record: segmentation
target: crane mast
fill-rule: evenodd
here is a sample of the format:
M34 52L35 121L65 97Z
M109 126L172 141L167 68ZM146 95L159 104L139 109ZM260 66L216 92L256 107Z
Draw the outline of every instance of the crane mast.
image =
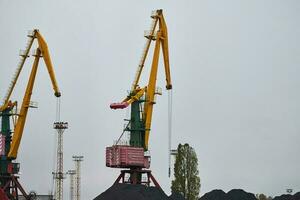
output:
M142 184L142 174L144 173L148 175L148 180L145 184L149 185L151 178L155 185L159 186L158 184L152 175L150 170L143 170L143 168L150 168L150 156L145 156L149 148L149 141L152 119L153 107L155 103L155 95L161 95L161 92L156 87L158 68L159 63L160 49L162 49L166 80L166 89L168 90L172 89L170 70L168 44L168 33L162 10L155 10L151 16L153 20L149 31L145 31L146 43L135 76L129 95L120 103L113 103L109 106L113 109L122 109L131 106L131 111L130 118L124 131L128 131L130 135L129 146L119 145L118 142L112 147L108 147L106 150L107 167L122 168L128 168L131 170L122 170L120 175L116 182L122 179L124 183L124 177L125 173L130 173L130 179L129 183L136 184ZM154 42L154 50L148 84L141 88L139 82L141 76L148 53L152 42ZM123 151L127 160L123 162L117 162L116 158L120 159ZM137 160L130 160L132 154L137 155L141 155Z
M18 151L22 137L27 117L29 107L32 107L31 101L31 97L34 85L36 75L40 58L42 57L46 65L53 87L55 96L60 98L61 94L57 84L50 55L47 44L43 37L37 29L35 29L28 34L29 39L25 50L21 52L21 59L3 100L3 105L0 106L1 127L0 138L0 189L0 199L18 200L18 189L26 199L30 199L18 181L18 175L20 164L13 161L17 158ZM28 82L26 88L21 106L20 113L17 112L17 107L18 103L15 101L11 101L10 98L26 60L29 56L30 50L35 39L38 41L38 47L34 52L34 60ZM11 122L13 122L13 130L11 130Z

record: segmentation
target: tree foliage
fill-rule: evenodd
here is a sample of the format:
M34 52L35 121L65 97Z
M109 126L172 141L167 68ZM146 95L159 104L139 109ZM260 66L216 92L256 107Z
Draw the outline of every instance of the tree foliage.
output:
M270 196L268 197L264 194L256 194L256 198L259 200L272 200L272 197Z
M176 162L175 160L174 171L174 179L171 186L172 193L178 193L188 200L194 200L198 199L198 197L200 190L200 180L198 168L198 161L197 156L193 148L188 145L190 144L179 144L177 149Z

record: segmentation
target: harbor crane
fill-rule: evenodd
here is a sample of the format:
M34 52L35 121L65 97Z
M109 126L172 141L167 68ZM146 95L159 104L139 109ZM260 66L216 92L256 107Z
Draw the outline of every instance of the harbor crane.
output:
M0 200L19 200L19 190L26 200L30 200L31 196L27 194L21 185L18 180L19 176L18 175L20 167L20 163L15 162L17 157L26 121L28 110L31 107L37 107L31 101L31 97L35 81L40 58L42 57L46 65L52 84L54 90L54 94L56 97L60 97L61 93L58 87L47 43L39 31L36 29L28 33L29 38L25 50L20 52L21 58L3 101L3 103L0 107L1 128L0 137ZM18 105L17 101L13 101L10 99L25 62L29 55L30 50L35 39L38 41L38 48L33 52L34 60L20 110L18 113Z
M149 31L145 31L146 42L131 89L127 97L119 103L112 103L109 108L116 109L124 109L131 105L131 111L130 118L122 134L116 143L112 146L106 148L106 166L114 168L125 168L117 179L115 183L122 181L123 183L136 184L143 184L149 186L151 181L153 182L155 186L160 188L159 184L152 175L150 170L146 169L150 167L150 157L147 153L149 149L149 139L151 127L153 108L156 95L161 95L161 91L156 86L157 77L160 53L160 49L162 49L166 81L166 89L171 91L172 87L169 62L168 37L167 27L162 10L156 10L152 12L151 17L153 20ZM154 42L154 50L148 84L142 88L139 84L140 79L145 63L151 44L151 42ZM129 132L130 137L129 144L119 144L120 139L125 132ZM129 173L129 179L125 181L125 175ZM141 175L146 174L147 177L145 181Z

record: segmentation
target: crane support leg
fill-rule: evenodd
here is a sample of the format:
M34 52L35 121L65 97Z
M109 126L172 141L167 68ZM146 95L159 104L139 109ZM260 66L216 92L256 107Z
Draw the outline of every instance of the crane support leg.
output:
M150 185L152 182L154 186L160 189L162 189L161 188L159 184L152 174L151 170L146 170L139 168L131 168L133 169L125 170L121 170L121 172L120 174L114 183L115 184L120 183L121 180L121 183L136 185L138 184L143 185L150 186ZM143 174L147 174L145 175L147 176L145 180L142 179ZM129 178L127 180L125 177L127 173L129 176Z
M18 191L20 191L20 192L26 200L30 200L31 198L25 191L24 189L18 180L19 177L17 176L12 175L9 175L5 176L1 176L1 180L4 180L4 178L6 183L5 185L1 185L0 190L0 199L7 200L17 200L19 199L19 195Z

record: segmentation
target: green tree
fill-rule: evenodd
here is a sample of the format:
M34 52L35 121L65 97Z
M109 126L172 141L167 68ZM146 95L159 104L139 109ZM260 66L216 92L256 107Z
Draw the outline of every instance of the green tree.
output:
M198 199L198 197L200 190L200 180L198 168L198 161L197 156L193 148L188 145L190 144L179 144L177 149L176 162L175 160L174 171L174 179L171 186L172 193L178 193L188 200L194 200Z
M256 194L256 198L259 200L272 200L272 197L270 196L268 197L264 194Z
M267 196L263 194L256 194L256 198L259 200L267 200Z

